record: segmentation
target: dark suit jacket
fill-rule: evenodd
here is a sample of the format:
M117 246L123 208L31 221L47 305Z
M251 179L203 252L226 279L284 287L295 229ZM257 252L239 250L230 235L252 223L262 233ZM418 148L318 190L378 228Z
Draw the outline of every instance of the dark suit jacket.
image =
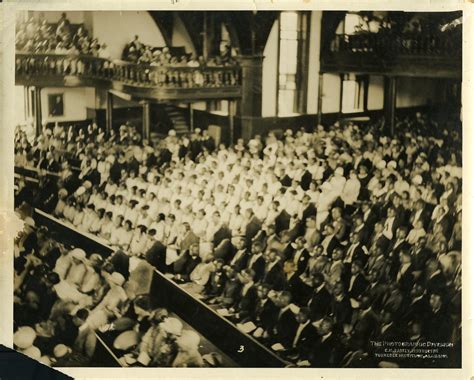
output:
M357 233L359 237L359 242L363 245L367 245L368 241L369 243L370 236L370 232L365 222L363 226L360 231L355 232L355 229L353 232Z
M162 272L167 272L168 268L166 264L166 246L157 240L148 250L145 255L147 262Z
M367 281L361 273L359 273L356 277L354 281L351 289L349 289L350 285L350 281L351 279L350 277L349 280L347 284L347 290L350 297L356 299L367 289L368 283Z
M421 250L417 250L414 246L410 251L412 258L412 263L414 267L414 270L425 270L426 266L426 263L429 258L433 256L433 253L430 249L426 248L422 248Z
M317 331L310 321L303 329L300 334L295 346L293 347L298 353L300 358L309 358L310 354L313 347L319 338L318 332ZM294 333L291 341L293 345L299 325L297 325Z
M297 264L297 274L302 274L305 270L307 266L308 261L310 257L309 253L307 249L303 249L303 251L300 255ZM293 257L297 254L297 250L293 252Z
M383 325L380 325L376 332L374 336L375 341L385 341L387 342L400 341L402 334L400 329L397 323L395 322L394 322L386 328L385 331L382 332Z
M230 229L225 226L221 226L221 227L214 235L213 243L215 247L219 246L223 240L228 239L230 240L232 237L232 233Z
M271 289L276 290L282 290L284 283L284 274L283 269L281 263L276 263L269 271L265 270L262 281L267 284L270 285Z
M297 326L297 322L293 313L289 308L278 317L279 311L277 311L276 326L276 334L274 337L274 342L278 342L287 348L291 347L292 342L292 338L294 337Z
M414 266L410 265L407 270L403 273L397 281L400 289L402 293L406 294L404 295L409 295L410 292L413 286L415 280L413 274L413 267ZM397 275L396 278L398 277Z
M276 217L275 222L275 231L278 235L281 231L288 229L290 220L291 218L289 214L285 211L284 210Z
M378 326L378 319L374 311L370 310L368 312L364 313L361 312L355 319L353 323L353 330L352 337L355 341L364 345L371 339Z
M380 256L376 256L374 255L370 256L368 260L365 269L366 267L366 273L370 273L372 271L377 271L379 274L379 276L383 276L385 273L387 266L387 261L383 255L381 254Z
M311 366L321 368L337 367L341 357L342 357L337 337L334 332L323 342L320 336L313 346L310 354L309 359Z
M331 305L331 314L332 314L339 331L342 332L342 325L347 324L351 322L352 314L352 309L349 298L346 295L342 300L338 301L335 297L332 298Z
M284 290L287 290L291 292L292 296L293 303L300 305L306 305L311 297L312 293L312 288L307 285L300 279L298 274L295 272L289 280L285 276L285 281L283 286Z
M400 320L406 323L415 320L424 321L426 316L430 310L429 302L426 296L424 296L420 299L413 302L410 298L402 307L403 308Z
M211 273L208 283L206 285L206 293L210 295L217 296L221 294L224 288L226 279L225 275L222 271L216 272L218 271Z
M223 259L225 263L229 263L232 258L234 253L235 253L235 249L232 244L230 240L231 239L225 239L221 241L219 245L215 247L214 252L214 258L219 258Z
M332 258L332 253L337 246L338 246L339 242L336 237L337 236L333 236L329 242L325 251L328 257L331 258ZM324 237L321 242L324 241Z
M405 240L395 246L397 239L392 239L392 240L387 248L387 251L389 263L389 269L388 273L391 279L395 279L400 266L400 252L410 249L410 244Z
M451 318L449 314L443 308L436 313L433 313L431 309L426 315L423 326L422 334L429 340L433 342L447 342L451 341L452 328L453 326Z
M268 297L263 303L262 300L257 300L255 307L255 312L254 317L257 325L259 325L266 330L272 330L276 324L277 321L276 318L278 315L278 307Z
M245 236L247 247L250 247L253 239L261 229L261 224L256 217L253 217L250 222L246 225L245 232Z
M423 222L423 226L425 229L428 228L429 224L431 220L431 214L427 208L425 206L422 210L422 211L418 220L422 221ZM413 225L414 219L417 212L417 210L414 210L410 213L409 222L412 226Z
M243 293L243 285L239 293L240 301L238 302L237 309L241 318L249 317L253 318L255 314L255 309L257 301L257 291L255 285L249 288L245 295Z
M233 265L236 269L237 271L241 271L242 269L246 268L250 255L248 251L246 250L245 249L245 253L240 256ZM235 251L235 252L231 259L230 257L229 264L233 261L233 259L238 251Z
M308 306L310 310L310 315L312 320L315 321L327 316L331 303L331 296L325 286L319 291L314 291L310 300L308 303Z
M231 280L227 279L225 283L222 295L224 305L228 306L229 307L235 305L235 304L238 300L239 293L241 288L241 282L236 279Z
M360 241L358 245L355 249L352 255L351 263L356 260L360 260L364 267L365 266L367 262L369 257L365 252L363 248L363 245ZM351 245L350 246L349 244L345 250L345 259L348 256ZM349 268L346 268L346 273L350 273L350 265L349 263Z
M184 280L188 280L191 273L201 261L201 257L197 256L193 259L187 250L178 260L173 263L173 270L175 274L180 274Z
M370 283L368 287L367 286L366 292L369 296L371 300L371 303L375 311L383 309L382 308L382 303L383 299L386 294L387 290L387 286L381 282L377 282L373 287Z
M262 255L260 257L251 265L250 266L251 257L249 257L249 259L247 263L248 268L254 270L255 272L255 276L254 280L257 282L261 280L263 277L265 270L265 266L266 262Z
M427 278L426 281L426 289L428 293L433 292L440 291L444 291L446 288L446 280L442 272L440 272L431 278Z
M373 231L374 226L378 219L376 212L373 210L371 210L367 216L368 217L363 217L364 223L369 231Z
M310 203L303 212L302 216L302 220L305 221L306 221L307 218L311 216L316 216L317 212L316 208L313 203Z

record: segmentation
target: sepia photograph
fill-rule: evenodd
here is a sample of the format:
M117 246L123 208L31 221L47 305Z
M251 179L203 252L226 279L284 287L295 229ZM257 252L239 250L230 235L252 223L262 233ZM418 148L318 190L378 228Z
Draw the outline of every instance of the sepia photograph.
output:
M462 216L463 160L462 97L463 12L316 10L93 10L18 10L15 15L14 102L14 209L24 226L14 242L13 348L50 367L155 368L432 368L462 369Z

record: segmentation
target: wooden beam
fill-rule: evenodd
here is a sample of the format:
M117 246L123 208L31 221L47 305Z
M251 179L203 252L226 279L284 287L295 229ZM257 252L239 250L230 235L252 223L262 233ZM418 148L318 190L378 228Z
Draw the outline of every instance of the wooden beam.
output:
M113 128L113 94L111 91L107 91L106 94L106 131L109 135Z
M33 108L34 106L35 124L35 128L36 134L37 136L41 134L42 130L42 112L41 91L41 87L35 87L34 90L34 103Z
M322 113L323 93L323 82L324 74L320 72L319 75L318 87L317 112L318 116L317 121L318 119L318 125L320 125L322 121Z
M235 142L234 124L235 108L235 101L229 98L228 103L228 112L229 124L230 144L234 144Z
M150 133L150 102L146 101L142 101L144 102L141 102L143 111L142 116L142 139L149 139Z
M340 76L340 89L339 106L339 115L343 114L342 113L343 101L343 95L344 93L343 88L344 78L345 74L342 73L338 76Z
M189 115L190 131L193 132L194 130L194 111L192 105L192 103L188 103Z
M395 124L396 99L397 95L397 78L390 76L391 77L385 76L384 79L384 111L386 126L386 128L392 136L394 134Z

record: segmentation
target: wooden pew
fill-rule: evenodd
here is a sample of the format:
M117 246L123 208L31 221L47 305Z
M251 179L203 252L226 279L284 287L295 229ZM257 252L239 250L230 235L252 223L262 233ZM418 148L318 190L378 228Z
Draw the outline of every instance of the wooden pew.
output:
M160 272L155 269L150 291L150 295L155 307L165 307L175 313L232 359L240 367L284 367L287 363L273 352L250 335L242 332L231 322L220 315L210 307L184 290L180 286ZM114 250L101 239L90 234L86 234L40 210L35 209L34 217L37 224L45 226L63 243L84 249L88 254L97 253L105 257L110 256ZM109 352L110 363L117 362ZM106 355L103 351L101 355Z

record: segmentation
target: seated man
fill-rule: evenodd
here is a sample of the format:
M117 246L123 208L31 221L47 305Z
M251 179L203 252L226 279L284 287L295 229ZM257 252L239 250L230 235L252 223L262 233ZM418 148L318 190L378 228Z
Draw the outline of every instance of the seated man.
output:
M195 243L190 246L189 250L187 250L181 254L179 258L173 263L173 267L174 279L179 282L186 282L190 280L190 276L193 271L201 261L201 259L199 256L199 244Z

